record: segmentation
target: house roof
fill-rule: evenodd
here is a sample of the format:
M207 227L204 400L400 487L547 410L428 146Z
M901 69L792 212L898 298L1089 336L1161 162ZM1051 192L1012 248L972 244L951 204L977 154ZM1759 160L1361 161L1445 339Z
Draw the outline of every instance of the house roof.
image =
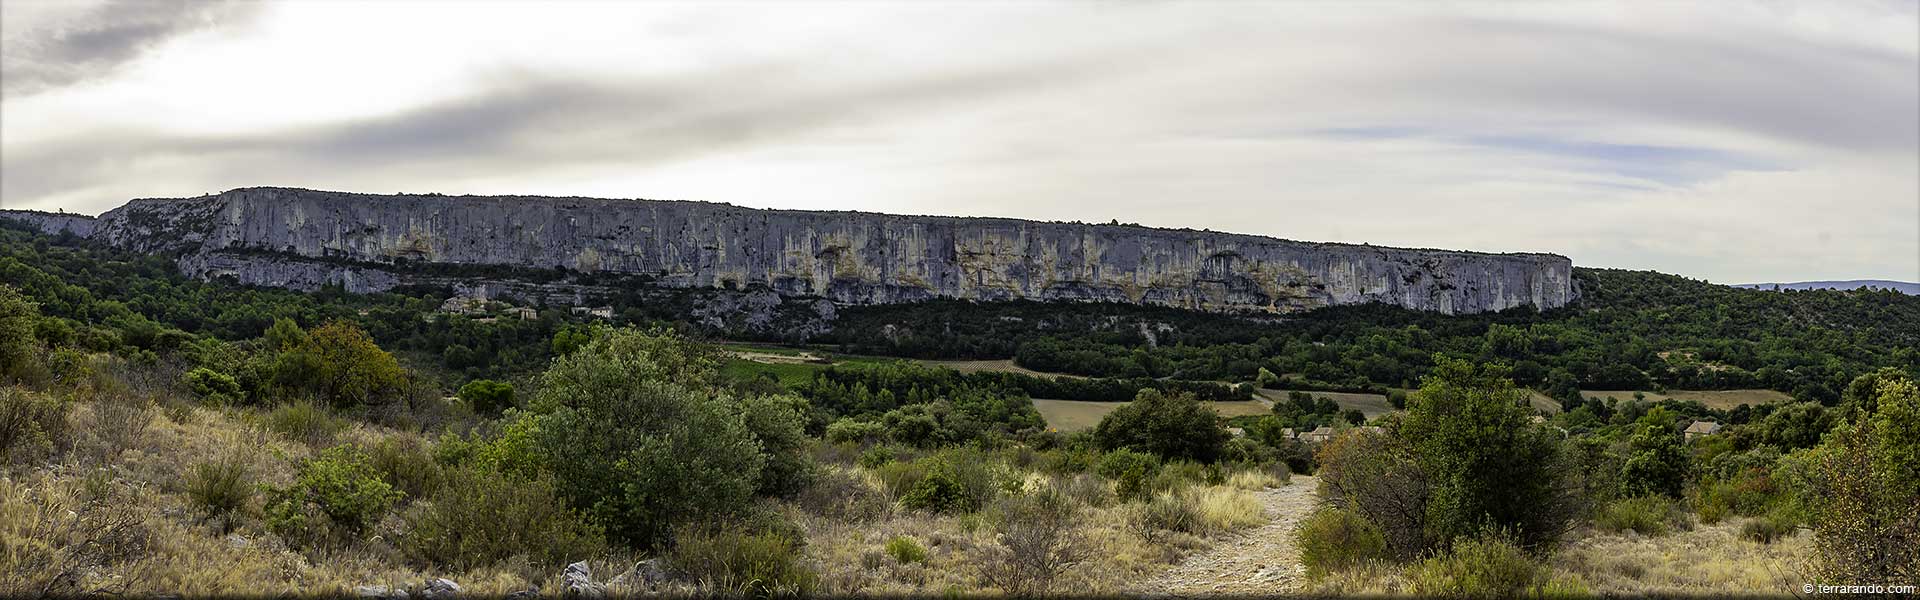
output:
M1716 422L1704 421L1693 421L1685 431L1687 433L1698 433L1709 434L1717 432L1722 426Z

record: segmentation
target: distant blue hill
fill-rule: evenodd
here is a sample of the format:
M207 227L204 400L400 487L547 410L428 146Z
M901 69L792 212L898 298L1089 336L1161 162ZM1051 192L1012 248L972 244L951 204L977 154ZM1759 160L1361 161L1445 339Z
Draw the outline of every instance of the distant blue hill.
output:
M1920 295L1920 283L1905 282L1885 280L1846 280L1844 281L1817 281L1786 283L1761 283L1732 285L1733 287L1768 290L1778 289L1805 290L1823 289L1838 290L1851 290L1866 287L1889 289L1911 295Z

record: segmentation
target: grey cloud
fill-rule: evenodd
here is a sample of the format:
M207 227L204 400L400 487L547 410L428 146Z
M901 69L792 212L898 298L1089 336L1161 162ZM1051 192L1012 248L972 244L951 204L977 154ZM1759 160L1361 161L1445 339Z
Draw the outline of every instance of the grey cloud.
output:
M106 76L168 39L198 30L252 19L260 7L257 3L243 0L110 0L68 21L25 33L18 39L10 40L0 61L0 92L10 96L26 95Z

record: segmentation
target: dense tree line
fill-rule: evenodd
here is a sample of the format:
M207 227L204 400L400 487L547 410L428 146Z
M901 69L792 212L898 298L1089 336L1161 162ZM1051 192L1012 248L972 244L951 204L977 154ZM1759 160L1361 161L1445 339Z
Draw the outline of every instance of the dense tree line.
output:
M1027 368L1100 377L1163 377L1253 381L1263 368L1283 378L1289 388L1357 390L1412 387L1443 358L1505 365L1514 381L1570 403L1578 402L1578 389L1776 389L1804 399L1833 403L1852 378L1884 365L1920 373L1920 299L1890 291L1764 291L1740 289L1659 273L1576 268L1582 299L1572 307L1544 312L1524 308L1489 314L1450 316L1380 305L1331 307L1287 318L1216 315L1114 304L1057 305L1023 302L981 304L953 301L844 310L834 340L849 351L933 358L1012 358Z

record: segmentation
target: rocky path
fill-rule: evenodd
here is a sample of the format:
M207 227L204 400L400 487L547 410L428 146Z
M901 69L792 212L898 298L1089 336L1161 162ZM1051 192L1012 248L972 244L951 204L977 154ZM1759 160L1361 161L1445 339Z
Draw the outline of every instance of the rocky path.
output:
M1224 595L1263 595L1296 592L1304 576L1291 537L1294 526L1313 508L1316 498L1317 481L1312 477L1295 475L1287 486L1257 492L1270 521L1264 526L1231 534L1208 549L1188 557L1159 575L1140 584L1138 594L1153 596L1191 597Z

